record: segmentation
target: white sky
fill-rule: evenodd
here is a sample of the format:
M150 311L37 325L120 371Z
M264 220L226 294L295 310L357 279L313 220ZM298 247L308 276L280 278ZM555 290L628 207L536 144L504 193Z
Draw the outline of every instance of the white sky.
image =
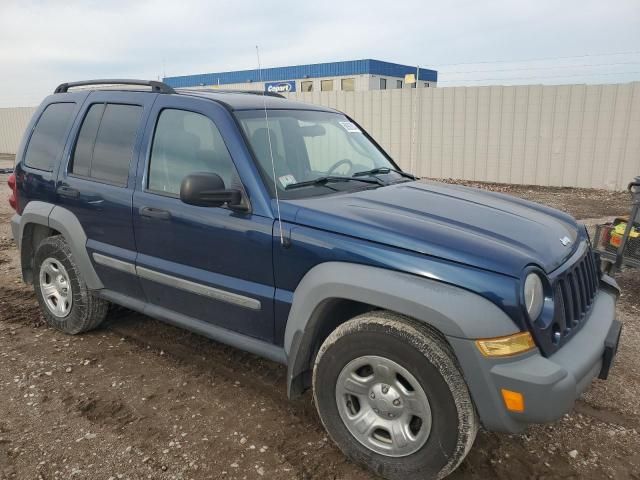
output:
M256 68L255 44L260 46L263 67L371 58L438 69L440 86L493 84L558 83L613 83L640 80L640 0L568 0L396 1L316 0L312 2L275 0L260 1L152 0L125 1L117 0L0 0L0 107L37 105L59 82L107 77L146 78Z

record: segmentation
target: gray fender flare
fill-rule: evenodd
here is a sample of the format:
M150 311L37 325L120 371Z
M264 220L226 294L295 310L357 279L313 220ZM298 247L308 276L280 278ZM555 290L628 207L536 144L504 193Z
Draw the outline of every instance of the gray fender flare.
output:
M347 299L399 313L430 325L446 336L462 338L484 338L510 335L519 331L514 322L497 306L485 298L470 291L435 280L377 267L339 262L327 262L314 267L304 276L295 291L285 331L284 346L288 366L287 379L289 397L297 396L304 390L304 375L308 373L311 364L316 335L323 320L320 305L331 299Z
M93 267L86 248L87 237L77 217L69 210L49 203L37 201L31 201L26 206L19 220L19 226L17 230L19 237L14 239L22 250L26 226L30 224L42 225L56 230L62 234L71 249L76 265L80 271L89 289L102 289L103 285Z

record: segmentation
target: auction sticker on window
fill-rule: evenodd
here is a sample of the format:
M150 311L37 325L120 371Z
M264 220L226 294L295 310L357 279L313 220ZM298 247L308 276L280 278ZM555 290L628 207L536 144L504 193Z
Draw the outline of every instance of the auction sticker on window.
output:
M361 133L361 131L354 123L346 121L341 121L339 122L347 132L352 133Z
M290 174L287 175L284 175L279 177L278 179L283 188L285 188L289 185L297 182L294 176Z

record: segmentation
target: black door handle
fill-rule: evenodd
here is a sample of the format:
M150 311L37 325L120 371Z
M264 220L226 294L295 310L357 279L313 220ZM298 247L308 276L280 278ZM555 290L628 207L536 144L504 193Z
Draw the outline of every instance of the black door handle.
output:
M56 190L58 194L59 195L66 198L70 198L75 199L80 197L80 193L79 190L66 186L62 185L64 186L61 186Z
M171 213L166 210L143 206L139 209L139 213L141 216L156 219L167 220L171 218Z

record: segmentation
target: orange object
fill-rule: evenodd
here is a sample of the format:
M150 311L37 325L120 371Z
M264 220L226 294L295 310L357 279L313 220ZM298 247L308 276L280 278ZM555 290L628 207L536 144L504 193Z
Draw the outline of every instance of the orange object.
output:
M524 412L525 408L524 399L523 395L519 392L512 391L507 389L501 389L501 392L505 406L510 411L520 413Z

